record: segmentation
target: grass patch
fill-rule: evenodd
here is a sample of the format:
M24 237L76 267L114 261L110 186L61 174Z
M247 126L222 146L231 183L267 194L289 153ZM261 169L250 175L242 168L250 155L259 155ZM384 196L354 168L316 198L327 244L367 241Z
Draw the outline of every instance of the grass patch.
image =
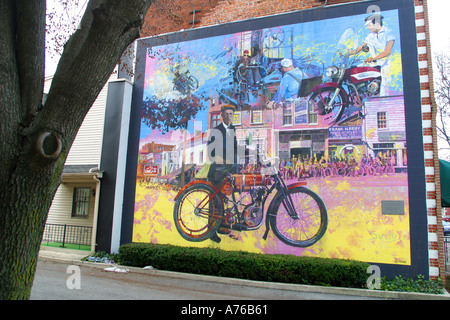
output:
M65 243L63 248L62 243L63 242L42 242L41 245L44 246L59 248L70 249L86 251L91 251L91 246L88 245L72 244Z

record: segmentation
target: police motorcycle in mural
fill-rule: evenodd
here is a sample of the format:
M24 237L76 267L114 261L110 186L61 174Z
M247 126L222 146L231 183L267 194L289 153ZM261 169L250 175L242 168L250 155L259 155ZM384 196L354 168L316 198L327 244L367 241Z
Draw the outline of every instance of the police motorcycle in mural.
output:
M356 33L353 28L348 28L341 37L337 45L337 51L334 57L332 66L326 68L325 73L329 81L323 83L313 88L308 101L309 110L313 110L319 114L322 118L324 123L331 125L337 124L341 119L345 109L350 106L354 106L362 110L365 100L370 97L380 93L381 84L382 78L380 66L361 65L362 63L360 56L363 52L368 52L368 47L364 46L359 53L356 53L358 46L358 39Z
M320 196L306 187L306 181L286 185L276 165L277 158L265 159L253 170L238 174L224 173L225 178L218 185L214 185L208 181L199 179L190 182L181 189L176 196L173 215L177 231L185 240L198 242L210 239L218 229L223 227L239 231L250 231L259 229L263 225L264 217L266 230L262 238L266 240L271 228L278 239L288 245L296 247L309 247L321 239L327 230L328 220L327 208ZM270 196L273 196L266 211L265 205Z

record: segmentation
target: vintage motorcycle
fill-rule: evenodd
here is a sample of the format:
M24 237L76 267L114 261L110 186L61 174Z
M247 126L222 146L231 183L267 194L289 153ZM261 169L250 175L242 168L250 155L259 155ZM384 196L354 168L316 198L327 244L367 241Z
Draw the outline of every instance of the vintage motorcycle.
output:
M174 85L173 89L176 90L185 95L187 95L191 93L196 90L199 86L198 80L193 76L190 74L189 70L182 72L175 68L173 71L174 75L174 77L172 81Z
M364 65L360 58L361 53L368 52L368 47L364 46L360 52L356 53L358 47L358 43L356 33L353 28L348 28L341 37L337 45L337 52L333 60L333 65L327 68L325 72L329 80L313 88L308 101L309 110L313 110L319 114L325 124L333 125L339 122L344 112L345 108L352 106L363 109L365 102L369 97L380 94L381 83L382 79L380 66L374 66Z
M264 215L266 216L265 222L266 230L262 238L266 241L270 228L283 243L296 247L309 247L321 239L327 230L328 216L326 207L319 195L305 187L306 182L302 182L286 185L272 158L263 161L260 172L233 174L225 172L223 181L218 185L214 185L205 180L195 180L183 187L175 197L174 220L178 232L186 240L196 242L207 240L213 237L220 226L239 231L249 231L259 229L263 223ZM272 199L265 214L264 213L266 201L271 193L276 190L276 193ZM236 193L240 196L238 200Z

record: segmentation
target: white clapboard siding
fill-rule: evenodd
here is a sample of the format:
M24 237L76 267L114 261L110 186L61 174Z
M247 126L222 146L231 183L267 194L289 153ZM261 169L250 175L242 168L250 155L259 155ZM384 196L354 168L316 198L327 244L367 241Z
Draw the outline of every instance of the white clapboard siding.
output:
M66 161L66 165L96 164L100 164L100 158L103 135L103 126L107 92L107 84L100 93L85 118L72 145Z

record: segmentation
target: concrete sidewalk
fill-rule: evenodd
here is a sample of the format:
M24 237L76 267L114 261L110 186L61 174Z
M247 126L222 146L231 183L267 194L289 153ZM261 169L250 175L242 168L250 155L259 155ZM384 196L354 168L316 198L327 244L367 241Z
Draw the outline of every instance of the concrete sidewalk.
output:
M71 263L76 264L82 262L81 259L90 255L90 251L77 250L61 248L49 247L45 246L41 246L39 253L39 258L41 259L48 260L65 263Z
M129 272L157 276L203 281L252 287L256 287L270 289L309 292L338 295L363 297L372 298L379 298L393 300L450 300L450 293L446 293L441 295L416 293L360 289L331 287L278 283L229 278L217 277L204 275L192 274L168 271L152 269L145 269L141 268L117 265L118 268L125 269ZM88 257L90 253L86 251L49 247L42 246L39 255L39 259L74 265L88 265L92 267L103 269L112 267L109 264L81 261L83 257Z

